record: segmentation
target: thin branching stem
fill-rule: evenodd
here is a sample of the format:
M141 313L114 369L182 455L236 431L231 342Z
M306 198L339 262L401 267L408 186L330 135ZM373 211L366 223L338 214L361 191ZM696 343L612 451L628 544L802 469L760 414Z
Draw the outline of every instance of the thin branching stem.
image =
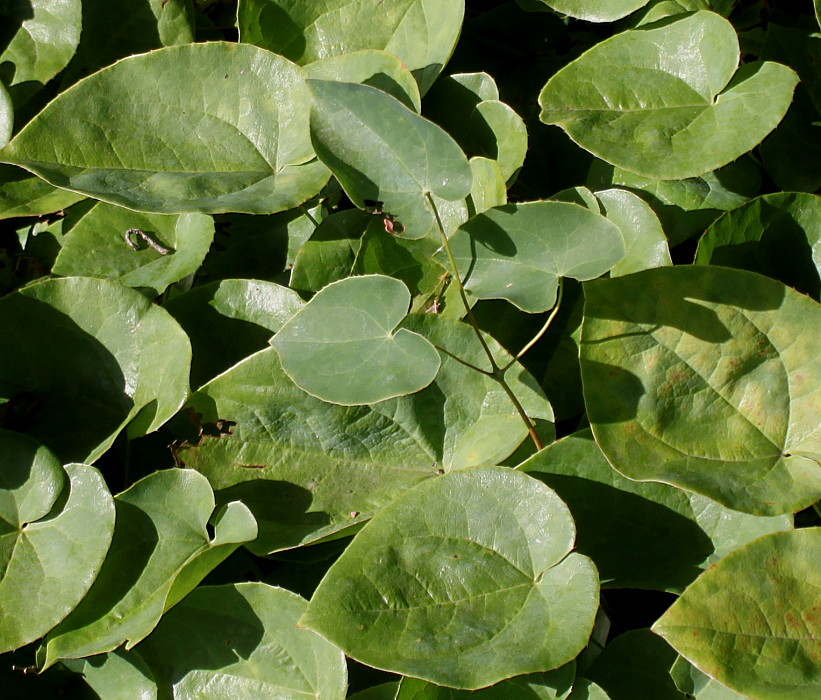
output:
M547 331L554 320L560 308L563 292L563 278L559 278L557 298L553 308L544 325L534 337L526 344L522 350L504 366L503 371L505 371L516 362L538 342Z
M492 370L486 371L472 365L443 350L447 355L493 379L501 386L510 399L526 426L529 434L537 449L541 450L543 446L533 423L530 419L521 403L507 383L504 376L506 370L512 363L503 368L498 365L476 321L466 295L447 236L436 206L431 194L427 193L427 197L433 211L439 232L443 241L443 247L449 260L453 279L457 285L461 299L466 311L468 320L489 360Z

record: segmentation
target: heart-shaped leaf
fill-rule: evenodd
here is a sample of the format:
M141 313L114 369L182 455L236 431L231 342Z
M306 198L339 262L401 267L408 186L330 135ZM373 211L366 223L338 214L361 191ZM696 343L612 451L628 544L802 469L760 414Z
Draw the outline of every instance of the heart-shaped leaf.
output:
M10 85L32 82L46 83L66 66L74 54L80 39L82 20L81 0L28 0L20 3L5 2L3 8L3 49L0 53L0 64L11 63L14 69Z
M329 167L354 203L362 209L377 209L396 218L395 232L407 238L422 238L436 230L435 213L429 201L430 194L450 202L460 200L470 193L472 174L467 159L453 139L439 127L410 110L393 97L369 86L310 79L309 84L314 97L311 119L311 137L318 156Z
M412 486L442 470L497 463L508 456L525 438L528 432L510 400L497 383L442 352L442 366L433 383L421 392L362 407L343 407L321 401L298 389L283 372L274 348L255 354L206 385L191 397L189 404L198 431L189 440L200 443L178 450L178 458L207 476L222 502L237 499L247 504L259 522L260 534L248 547L257 554L267 554L333 537L367 519ZM404 325L466 361L482 366L487 360L469 326L431 313L406 317ZM530 416L552 423L552 409L534 379L518 364L507 370L507 382ZM498 364L505 365L512 359L491 337L484 337Z
M210 42L170 47L124 59L75 84L50 103L0 153L0 160L22 166L54 185L136 210L161 213L234 211L261 214L289 209L316 195L327 179L327 170L313 158L308 125L309 96L301 69L286 59L250 45Z
M547 310L555 303L559 277L587 280L603 275L625 255L624 241L619 228L604 217L578 205L564 202L529 202L490 209L472 218L451 237L450 242L459 273L467 290L474 296L483 299L499 298L506 299L524 311L535 313ZM435 257L444 266L449 267L445 251L440 251Z
M85 598L63 622L50 632L38 653L44 668L63 658L78 658L111 651L123 644L129 649L151 632L164 612L177 603L200 582L203 577L241 544L254 539L257 533L255 520L247 508L239 502L231 503L217 512L213 517L214 536L210 537L206 527L214 511L214 497L206 478L191 470L172 469L154 472L115 497L116 525L110 549L100 572Z
M114 503L99 472L94 468L77 464L68 465L64 471L56 457L44 447L28 437L0 430L0 601L4 602L0 622L0 653L12 650L41 637L65 617L85 595L99 572L110 543L114 526Z
M547 5L558 12L580 19L592 22L611 22L626 16L647 4L650 0L541 0Z
M821 358L813 347L821 330L821 306L775 281L748 272L716 267L675 267L654 269L610 280L585 284L586 305L580 354L586 407L596 440L613 466L629 478L667 482L703 494L731 508L755 514L775 514L799 510L821 497L817 418L821 381Z
M430 87L452 53L461 29L464 12L464 0L384 0L372 7L363 6L358 0L313 0L307 3L300 0L243 0L239 4L237 20L241 41L252 43L287 57L303 65L318 60L346 54L365 49L382 49L396 55L414 75L423 94Z
M575 533L568 509L549 488L519 472L493 467L457 471L423 483L378 513L361 531L323 578L300 622L338 644L350 656L369 665L456 688L477 689L515 675L555 668L574 658L588 641L598 603L598 585L595 569L588 558L571 552Z
M192 700L217 697L235 700L258 700L262 698L342 700L345 696L347 673L344 656L339 649L312 631L296 626L308 604L303 598L289 591L259 583L232 585L199 587L165 615L156 628L135 650L148 663L161 689L178 700Z
M729 554L697 579L654 625L653 629L699 669L740 694L765 700L812 700L821 694L821 641L821 621L818 614L818 592L821 586L818 563L821 558L821 527L774 534L755 540L743 548Z
M167 313L138 292L114 282L76 277L40 280L0 299L0 328L14 329L13 339L0 343L0 396L9 400L0 406L0 427L27 433L53 450L63 462L76 461L94 462L110 445L126 425L132 438L155 430L177 412L187 395L191 345L182 330ZM68 430L66 420L77 422Z
M549 445L518 467L553 488L571 510L577 529L577 551L590 557L597 564L603 587L656 589L679 592L706 568L725 554L762 535L792 528L792 515L767 517L753 516L728 509L707 498L661 483L631 481L612 468L587 429Z
M162 293L168 286L195 272L200 266L212 243L214 232L213 218L204 214L162 215L143 214L105 203L99 203L90 209L65 232L60 252L52 269L53 274L97 277L117 281L124 285L146 291L153 297Z
M810 194L781 192L758 197L719 218L700 239L695 259L696 264L722 265L754 271L779 280L818 300L821 289L821 197Z
M368 275L341 280L326 287L288 321L271 342L279 353L284 371L301 389L322 400L343 405L362 405L416 392L431 383L439 370L440 360L436 349L420 335L404 329L395 330L407 313L411 294L401 281L381 275Z
M792 70L779 64L768 62L746 64L736 72L739 60L738 40L732 25L718 14L701 11L673 21L620 33L596 46L555 74L540 93L541 121L560 126L577 144L612 164L652 178L677 179L696 176L725 165L753 148L781 121L789 106L798 78Z

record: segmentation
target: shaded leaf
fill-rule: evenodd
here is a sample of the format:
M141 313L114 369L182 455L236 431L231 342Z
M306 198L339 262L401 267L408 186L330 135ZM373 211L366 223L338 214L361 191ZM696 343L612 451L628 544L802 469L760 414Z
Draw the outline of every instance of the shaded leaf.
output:
M715 267L675 267L644 271L627 277L589 283L585 287L586 304L581 346L581 365L588 416L597 441L612 465L629 478L667 482L700 493L734 509L755 514L775 514L798 510L818 499L821 494L818 442L819 359L812 348L821 318L818 304L777 282L748 272Z
M523 165L528 146L527 132L523 120L510 106L500 101L485 101L477 105L468 120L468 127L472 134L478 154L491 158L499 163L505 181L510 181Z
M214 536L210 537L205 527L214 512L214 496L205 478L191 470L172 469L154 472L115 497L117 519L111 546L100 573L86 596L73 612L47 636L38 654L44 668L63 658L78 658L111 651L123 644L129 649L151 632L164 612L174 605L196 586L205 575L241 544L254 539L257 533L255 520L245 506L237 502L229 504L213 515Z
M56 188L43 180L18 167L6 165L0 165L0 220L13 217L32 216L39 216L62 210L84 199L83 195Z
M347 675L344 657L340 650L311 631L296 626L307 605L306 601L294 593L260 583L244 583L233 585L199 587L165 615L156 628L134 651L146 659L161 687L178 700L221 697L237 700L256 700L267 697L294 700L310 697L332 700L342 700L345 696Z
M424 95L453 52L461 28L464 12L464 0L385 0L374 8L353 0L318 0L308 3L297 0L241 0L237 18L241 41L256 44L303 64L364 49L381 49L396 55L414 75Z
M521 473L499 467L461 470L424 483L380 511L331 567L317 589L301 622L338 644L350 656L369 665L458 688L477 689L515 675L558 667L576 656L588 640L598 602L598 585L593 564L585 557L571 552L575 532L568 509L550 489Z
M3 3L3 21L8 24L3 29L3 34L12 34L8 39L4 35L3 49L0 53L0 64L11 64L12 71L10 75L3 75L3 81L8 86L31 82L45 83L62 70L73 56L80 39L81 25L81 0L26 0L26 2Z
M774 534L763 537L728 555L694 582L652 628L699 669L737 692L764 700L809 700L818 696L821 686L821 666L819 662L821 627L818 612L818 590L821 586L817 563L821 557L821 527Z
M801 292L808 294L817 300L821 291L821 197L809 194L780 192L757 198L719 218L700 239L694 264L712 264L749 270L777 279Z
M576 143L612 164L651 178L678 179L697 176L729 163L756 146L781 121L791 101L798 76L784 65L768 62L745 64L736 72L739 60L737 37L731 23L716 14L702 11L659 25L620 33L594 47L554 75L547 83L539 97L544 123L560 125Z
M111 281L77 277L40 280L0 300L0 328L4 329L4 341L0 345L0 396L9 400L0 407L0 426L28 434L50 447L62 461L95 461L110 445L126 425L131 438L156 430L178 410L187 395L190 346L187 337L170 316L138 292Z
M223 280L197 287L167 302L164 307L177 321L190 338L193 352L191 374L191 385L198 387L255 352L267 347L270 339L304 304L297 294L288 288L273 283L256 280Z
M559 277L570 277L583 280L594 278L606 272L624 256L624 241L618 227L601 216L574 204L562 202L532 202L492 208L471 219L449 240L455 260L466 289L475 297L482 299L499 298L506 299L524 311L535 313L547 310L555 303ZM447 266L447 255L442 251L435 256L440 263Z
M762 535L792 528L792 516L760 517L732 511L704 497L661 483L631 481L618 473L609 464L587 429L548 446L518 467L553 488L571 510L577 527L577 551L590 557L596 564L603 586L609 588L649 588L679 592L696 578L703 569L728 552Z
M110 543L114 525L114 504L101 476L95 468L72 463L63 469L54 455L32 439L15 433L0 430L0 597L4 608L0 616L0 652L18 648L42 636L64 618L85 595L99 572Z
M22 166L55 185L136 210L161 213L238 211L260 214L290 209L317 194L327 179L327 170L313 159L307 120L310 99L301 70L286 59L249 45L211 42L171 47L127 58L107 67L60 94L18 134L0 154L2 160Z
M401 281L381 275L368 275L345 279L327 286L289 320L273 339L272 344L278 351L284 371L301 389L322 400L343 405L362 405L416 392L428 385L435 377L440 365L439 355L431 344L419 335L403 329L395 330L407 313L411 294Z
M398 57L384 51L374 50L362 50L318 60L305 66L305 71L310 78L321 80L332 80L350 83L362 83L381 90L391 95L416 112L421 111L421 99L418 86L412 75Z
M575 663L570 663L550 672L529 674L514 677L480 690L474 691L460 690L438 686L421 680L407 677L402 679L399 691L394 700L468 700L473 697L479 700L562 700L568 697L575 675Z
M626 16L647 4L649 0L540 0L558 12L580 19L592 22L611 22Z
M212 243L214 232L213 218L203 214L159 215L143 214L106 203L99 203L94 206L65 232L61 248L51 272L58 275L96 277L116 281L123 285L144 290L152 297L159 295L170 285L195 272L200 266ZM136 228L144 234L127 234ZM160 250L150 244L160 245Z
M157 700L158 695L156 682L151 671L137 653L115 652L79 659L64 659L62 664L76 673L80 674L101 700Z
M675 684L687 697L691 697L697 700L748 700L748 696L739 694L706 675L692 665L683 656L678 656L670 670L670 674Z
M332 171L356 206L363 209L375 207L394 216L398 220L397 234L410 238L422 238L436 230L436 219L427 196L434 195L448 201L461 200L470 193L472 174L467 159L454 141L437 126L411 111L396 99L372 87L354 84L311 80L309 84L314 97L311 121L312 140L318 156Z

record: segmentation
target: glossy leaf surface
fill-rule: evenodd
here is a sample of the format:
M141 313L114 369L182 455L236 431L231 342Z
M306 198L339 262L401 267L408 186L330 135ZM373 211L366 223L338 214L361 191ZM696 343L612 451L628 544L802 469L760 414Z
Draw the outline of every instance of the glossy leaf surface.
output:
M647 4L649 0L541 0L546 4L558 12L580 19L592 22L611 22L626 16Z
M152 473L115 498L117 520L111 547L101 570L88 594L74 611L48 635L40 651L45 668L61 658L77 658L110 651L124 644L128 650L151 632L164 612L191 591L209 571L241 544L256 538L257 528L253 517L242 503L231 503L216 513L213 520L214 534L211 538L206 528L214 510L213 494L205 478L191 470L172 469Z
M737 72L739 53L735 30L728 21L711 12L697 12L677 20L619 34L593 48L550 78L540 96L542 122L560 125L576 143L610 163L645 176L662 179L678 179L696 176L723 166L753 148L781 121L789 106L797 80L795 73L783 65L767 62L746 64Z
M555 302L559 277L568 277L583 280L599 277L624 257L624 241L618 227L600 215L573 204L562 202L532 202L493 208L473 218L451 237L450 241L457 267L467 290L479 299L503 298L531 314L549 309ZM442 251L436 254L436 260L448 267L446 254Z
M318 0L308 3L297 0L240 0L238 20L241 41L256 44L303 64L364 49L381 49L394 54L413 72L423 93L429 88L451 55L459 33L464 13L464 0L385 0L375 7L357 0Z
M54 185L133 209L160 213L237 211L261 214L288 209L316 195L327 179L327 170L313 159L307 120L310 99L301 69L285 59L253 46L211 42L172 47L134 56L101 70L62 93L41 112L0 153L0 160L23 166Z
M0 427L24 432L46 444L63 461L95 461L127 424L131 437L153 431L177 411L187 395L190 346L187 337L169 315L138 292L109 281L76 277L38 281L0 300L0 326L7 338L0 346L0 396L9 400L0 407ZM67 415L80 422L82 429L62 431Z
M283 370L301 389L322 400L343 405L366 404L416 392L431 383L439 369L440 361L435 348L418 334L397 327L408 312L411 294L402 282L386 276L369 275L347 279L332 284L322 290L282 328L272 341L281 358Z
M307 602L294 593L260 583L245 584L199 587L165 615L155 630L135 649L148 663L161 687L176 699L229 698L236 700L256 700L267 697L296 700L312 697L330 700L342 700L345 696L347 674L344 657L340 650L311 631L298 627L297 622L307 606Z
M621 278L587 284L581 348L581 364L587 410L596 440L613 466L630 478L667 482L705 495L729 507L755 514L776 514L799 509L817 500L821 492L821 472L818 461L819 358L811 340L820 332L821 312L817 303L772 280L746 272L714 267L678 267L650 270Z
M518 674L554 668L574 658L588 639L598 603L596 571L588 558L571 552L575 532L568 510L550 489L520 473L498 468L479 468L451 473L420 485L378 513L333 565L317 589L301 622L340 645L347 655L371 665L453 687L476 689Z
M410 238L421 238L436 231L436 219L427 196L434 195L448 201L461 200L470 193L472 175L468 161L456 143L439 127L414 113L394 98L372 87L353 84L311 80L309 84L314 97L311 121L312 140L318 156L330 168L354 203L360 208L374 208L393 215L399 224L394 228L400 235ZM395 139L394 133L402 133L402 139Z
M74 464L63 469L53 454L30 438L6 431L0 431L0 601L14 601L13 605L4 603L0 623L0 652L10 651L41 637L65 617L87 592L99 571L109 546L114 526L114 504L100 473L92 467Z
M821 689L821 665L819 661L821 625L818 614L818 591L821 585L817 563L821 557L821 528L810 528L763 537L728 555L691 585L682 596L654 625L653 629L694 665L737 692L764 700L799 700L815 698Z

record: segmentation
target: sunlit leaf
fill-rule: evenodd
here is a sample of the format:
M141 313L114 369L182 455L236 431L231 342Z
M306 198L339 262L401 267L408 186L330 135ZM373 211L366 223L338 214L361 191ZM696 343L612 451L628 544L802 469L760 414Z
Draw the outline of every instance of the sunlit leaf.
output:
M558 12L580 19L592 22L611 22L626 16L647 4L650 0L540 0Z

